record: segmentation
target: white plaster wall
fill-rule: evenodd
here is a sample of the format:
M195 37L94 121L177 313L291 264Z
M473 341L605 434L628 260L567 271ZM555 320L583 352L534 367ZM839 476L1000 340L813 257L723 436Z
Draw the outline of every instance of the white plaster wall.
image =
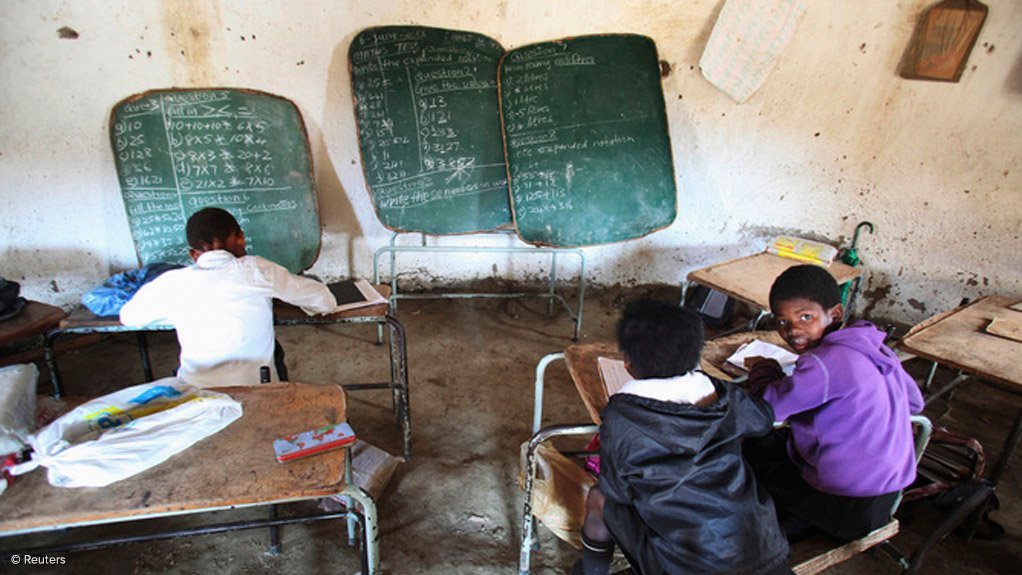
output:
M966 298L995 292L1020 297L1022 198L1022 4L1015 0L987 0L990 14L959 84L902 80L894 72L926 0L813 0L775 72L752 100L738 106L702 78L697 64L722 0L510 1L266 1L138 0L129 3L25 0L0 2L0 181L4 200L0 220L0 275L22 281L27 297L68 306L110 274L137 265L114 169L106 126L112 105L126 96L153 88L227 86L259 89L292 99L304 115L312 145L324 232L321 256L311 271L327 279L372 273L372 253L391 238L373 213L360 171L347 65L348 44L359 30L373 25L416 24L483 32L510 48L538 41L595 33L630 32L650 35L673 70L664 82L678 184L679 218L671 227L640 240L586 249L590 281L601 283L675 283L693 268L760 250L772 234L785 232L846 244L858 220L874 221L878 233L860 238L860 253L870 269L864 309L872 315L912 323ZM546 272L542 257L488 256L403 258L401 267L409 278L443 283L480 277L534 278ZM438 240L443 244L519 245L506 237L480 236ZM57 37L63 25L80 33L76 40Z

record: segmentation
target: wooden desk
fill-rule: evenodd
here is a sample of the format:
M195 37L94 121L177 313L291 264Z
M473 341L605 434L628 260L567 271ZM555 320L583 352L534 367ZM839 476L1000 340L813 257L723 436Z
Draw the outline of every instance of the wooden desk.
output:
M569 345L562 354L552 354L556 356L562 355L572 380L593 423L600 424L599 414L610 400L599 370L597 358L601 356L619 360L621 356L616 344L606 343ZM726 365L726 359L736 351L739 346L755 339L759 339L791 350L776 331L754 331L737 333L707 341L702 352L700 369L713 377L727 381L743 378L745 371ZM536 396L538 411L535 416L533 433L537 432L541 424L542 378L537 383L537 392Z
M357 502L364 524L365 559L371 572L378 568L376 508L370 496L352 483L345 482L345 459L338 451L281 464L274 459L273 440L284 435L346 420L346 404L343 390L338 385L313 385L288 382L217 389L243 403L243 416L219 432L203 440L145 472L101 488L58 488L48 484L44 467L18 478L0 498L0 537L35 532L253 506L263 506L340 495L349 496ZM336 518L347 514L325 514L281 519L277 522L294 522ZM247 523L243 528L269 525ZM43 550L23 551L41 555ZM81 549L97 546L83 543ZM152 538L167 538L165 533Z
M24 309L16 315L6 320L0 321L0 346L5 346L17 343L32 338L43 337L46 332L56 327L66 314L61 308L31 300L26 300ZM8 365L19 360L7 361L0 360L0 365ZM15 355L21 356L15 349Z
M279 301L274 301L274 324L278 326L303 325L325 325L343 323L371 323L390 326L389 348L391 371L390 382L344 384L346 390L378 389L387 388L391 390L397 423L403 433L404 453L406 459L410 458L411 439L406 337L403 325L389 313L389 307L386 303L329 314L309 316L299 308ZM145 333L153 331L174 331L174 326L167 324L151 324L139 327L123 325L116 316L95 316L86 310L76 312L61 321L59 325L47 333L44 340L44 350L55 397L61 397L63 393L59 371L53 350L57 338L70 334L131 332L136 334L145 380L152 381L153 377ZM375 289L385 298L391 293L388 285L374 285Z
M800 261L764 252L716 264L690 272L687 277L687 281L697 283L721 292L736 299L753 305L762 310L769 310L769 291L774 281L782 272L791 267L805 263ZM854 280L859 281L862 273L861 268L856 268L836 261L826 268L841 285ZM764 314L757 318L756 324Z
M964 372L940 389L927 393L927 404L949 391L971 375L1016 394L1022 394L1022 343L985 332L987 325L996 317L1022 322L1022 313L1008 308L1019 299L1000 296L989 296L967 305L933 317L914 327L897 345L900 350ZM1006 442L1000 458L990 475L991 482L996 484L1018 442L1022 428L1022 411L1020 411ZM929 392L930 380L923 387Z

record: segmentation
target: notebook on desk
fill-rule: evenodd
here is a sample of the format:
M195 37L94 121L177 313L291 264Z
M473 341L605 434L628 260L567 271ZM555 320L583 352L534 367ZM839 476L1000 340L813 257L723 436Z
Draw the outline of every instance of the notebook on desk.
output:
M387 299L377 292L369 282L363 279L351 279L327 285L337 302L337 307L333 310L336 312L387 303Z
M625 368L624 361L601 356L597 358L601 379L607 391L608 397L613 395L619 391L629 381L634 379Z
M753 340L740 346L733 355L727 358L727 363L748 372L749 366L745 364L747 359L754 358L769 358L777 361L786 375L791 375L798 359L797 355L771 343L759 340Z

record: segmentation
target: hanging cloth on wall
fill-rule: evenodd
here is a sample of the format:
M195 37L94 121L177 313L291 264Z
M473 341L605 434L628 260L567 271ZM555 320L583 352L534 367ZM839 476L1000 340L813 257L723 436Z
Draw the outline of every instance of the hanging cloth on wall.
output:
M805 11L805 0L727 0L721 11L700 61L701 70L705 78L740 104L747 100L759 89L775 66Z

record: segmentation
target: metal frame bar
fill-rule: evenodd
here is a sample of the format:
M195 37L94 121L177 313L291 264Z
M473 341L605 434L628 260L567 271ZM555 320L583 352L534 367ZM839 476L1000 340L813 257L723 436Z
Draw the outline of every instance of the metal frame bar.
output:
M359 506L348 504L343 512L330 512L282 518L276 518L275 507L282 503L315 499L319 497L293 498L258 503L250 505L228 506L137 516L71 525L55 525L49 528L6 533L0 537L6 537L71 528L75 529L102 524L124 523L180 515L204 513L236 508L270 506L272 515L266 519L222 523L198 527L160 531L149 534L99 538L85 542L11 550L0 553L0 562L9 562L10 556L18 554L31 554L36 555L85 551L126 544L161 540L185 536L212 534L238 530L266 527L271 529L271 554L273 554L273 532L282 525L346 518L349 544L362 546L363 572L368 575L379 572L379 531L376 505L371 496L353 482L350 446L346 446L344 450L345 464L345 485L336 495ZM279 538L276 542L279 551Z
M534 545L538 546L534 536L536 527L536 523L532 513L532 493L534 485L536 469L536 451L541 443L554 437L573 435L592 435L599 431L599 425L591 424L566 424L549 426L536 432L529 441L526 453L525 486L525 492L522 521L522 533L519 560L519 575L527 575L530 569L531 553Z
M381 247L373 255L373 284L380 284L380 257L385 254L389 254L390 279L390 305L391 313L396 313L398 299L442 299L515 298L536 297L548 299L548 315L552 314L555 299L559 301L574 323L574 341L578 340L581 330L586 282L586 260L585 255L580 248L557 248L537 246L524 247L470 246L426 246L426 234L421 234L421 245L403 246L395 245L399 234L395 233L390 240L389 245ZM511 254L515 253L546 254L551 255L551 267L547 291L542 293L522 292L505 294L487 293L470 293L450 292L423 294L402 294L398 292L397 271L397 254L406 252L433 253L488 253ZM557 260L559 254L577 255L580 259L577 309L573 309L563 297L555 292L557 273Z
M382 331L383 324L389 325L389 352L391 377L389 382L341 384L348 391L389 388L392 393L392 404L395 412L397 426L403 435L404 458L408 461L411 457L411 439L410 406L408 388L407 341L404 326L393 316L389 314L381 316L361 316L337 318L326 316L310 316L293 319L275 319L274 324L280 326L303 325L319 325L376 323ZM46 333L43 343L44 355L50 376L54 397L61 398L64 394L54 351L54 344L59 337L69 334L112 333L136 332L143 369L148 382L153 380L145 333L153 331L174 331L173 326L162 324L139 327L116 325L55 328Z

